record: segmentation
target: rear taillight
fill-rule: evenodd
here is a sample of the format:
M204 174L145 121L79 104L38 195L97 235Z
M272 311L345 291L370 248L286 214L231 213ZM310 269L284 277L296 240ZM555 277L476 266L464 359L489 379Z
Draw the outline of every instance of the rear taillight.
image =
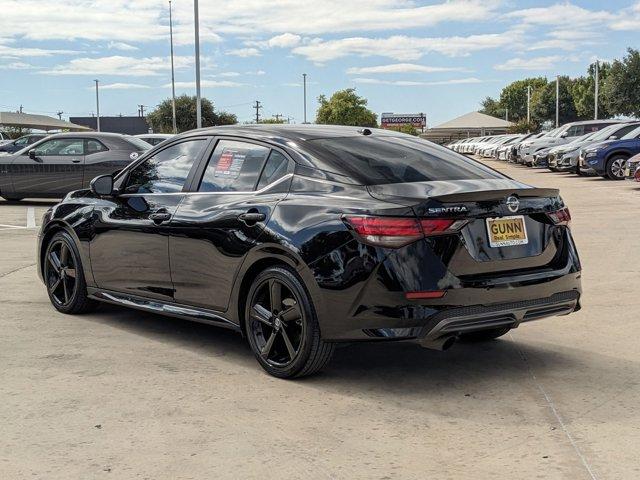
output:
M571 219L570 210L566 207L559 210L553 212L547 213L547 215L555 225L562 225L569 226Z
M634 178L636 182L640 182L640 167L638 167L635 172L634 177Z
M390 248L396 248L404 246L426 236L438 235L455 233L466 224L467 220L439 219L424 219L420 220L412 218L402 217L353 216L345 216L344 220L359 237L367 243Z

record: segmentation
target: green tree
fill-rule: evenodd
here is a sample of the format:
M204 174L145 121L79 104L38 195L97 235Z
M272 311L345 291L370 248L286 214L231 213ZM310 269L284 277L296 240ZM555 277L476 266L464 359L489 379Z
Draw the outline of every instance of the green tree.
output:
M527 122L525 117L525 119L520 121L516 123L508 129L510 133L518 134L519 133L525 133L534 132L538 130L538 125L533 122Z
M640 85L640 51L635 49L629 48L625 57L621 60L615 60L612 64L604 85L604 102L608 110L613 114L640 117L640 88L637 87Z
M571 88L571 94L573 98L576 111L578 118L586 120L594 118L595 82L595 63L588 68L587 76L574 79ZM603 88L607 81L611 66L605 62L599 65L599 78L600 90L598 104L598 118L610 118L612 115L607 107L604 95Z
M288 123L287 120L280 118L271 117L271 118L260 119L260 123L265 124L284 124Z
M548 83L545 77L533 77L515 81L503 88L500 95L499 104L503 110L508 108L508 114L509 120L516 123L527 119L527 89L530 85L532 92L544 87Z
M367 100L357 95L354 88L336 91L328 100L323 94L318 99L320 106L316 115L316 123L321 124L373 127L377 127L377 115L367 108Z
M481 101L481 107L482 107L479 111L484 114L499 118L505 118L505 111L500 104L500 102L491 97L487 97Z
M182 95L176 98L176 121L178 133L190 130L197 128L196 119L196 96ZM155 109L147 115L147 120L154 131L158 133L172 133L173 129L172 118L172 102L170 98L160 103ZM224 111L215 112L213 104L210 100L203 98L201 99L202 127L234 124L238 122L235 115Z
M385 127L389 130L392 130L411 135L416 136L418 136L420 132L412 125L406 124L404 125L399 126L395 126Z
M531 108L532 118L536 123L541 124L547 121L555 123L556 107L556 81L551 81L541 88L535 91L532 96ZM566 76L561 76L559 82L559 121L560 125L578 120L578 117L571 92L573 80Z

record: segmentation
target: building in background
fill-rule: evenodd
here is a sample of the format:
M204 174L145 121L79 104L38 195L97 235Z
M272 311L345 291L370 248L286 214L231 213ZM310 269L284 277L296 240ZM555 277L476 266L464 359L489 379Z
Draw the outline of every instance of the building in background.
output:
M100 116L100 130L103 132L117 133L133 135L152 133L144 117L138 116ZM94 130L97 130L97 121L96 117L71 117L70 122L88 127Z
M443 144L458 139L479 136L499 134L503 134L508 132L509 128L513 126L513 123L491 116L478 112L471 112L429 129L419 137L438 143Z

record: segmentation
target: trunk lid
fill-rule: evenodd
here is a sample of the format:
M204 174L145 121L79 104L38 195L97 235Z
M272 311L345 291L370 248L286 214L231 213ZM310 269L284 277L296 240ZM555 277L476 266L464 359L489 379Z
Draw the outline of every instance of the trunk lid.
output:
M446 218L465 219L469 221L455 237L451 235L426 239L447 265L448 269L456 276L487 274L509 271L534 269L548 266L553 262L562 246L556 227L546 214L563 208L558 189L537 188L509 179L488 179L406 183L369 186L369 192L373 197L411 207L418 218ZM526 243L506 246L492 246L487 218L521 217L526 233ZM507 199L511 201L511 209L507 203Z

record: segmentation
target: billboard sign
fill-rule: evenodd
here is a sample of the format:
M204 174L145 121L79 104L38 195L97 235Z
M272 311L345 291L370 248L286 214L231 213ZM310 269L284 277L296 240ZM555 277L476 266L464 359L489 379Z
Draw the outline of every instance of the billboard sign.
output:
M410 125L416 128L426 128L426 117L424 113L412 114L405 114L383 113L381 115L381 127L386 128L401 127L406 125Z

